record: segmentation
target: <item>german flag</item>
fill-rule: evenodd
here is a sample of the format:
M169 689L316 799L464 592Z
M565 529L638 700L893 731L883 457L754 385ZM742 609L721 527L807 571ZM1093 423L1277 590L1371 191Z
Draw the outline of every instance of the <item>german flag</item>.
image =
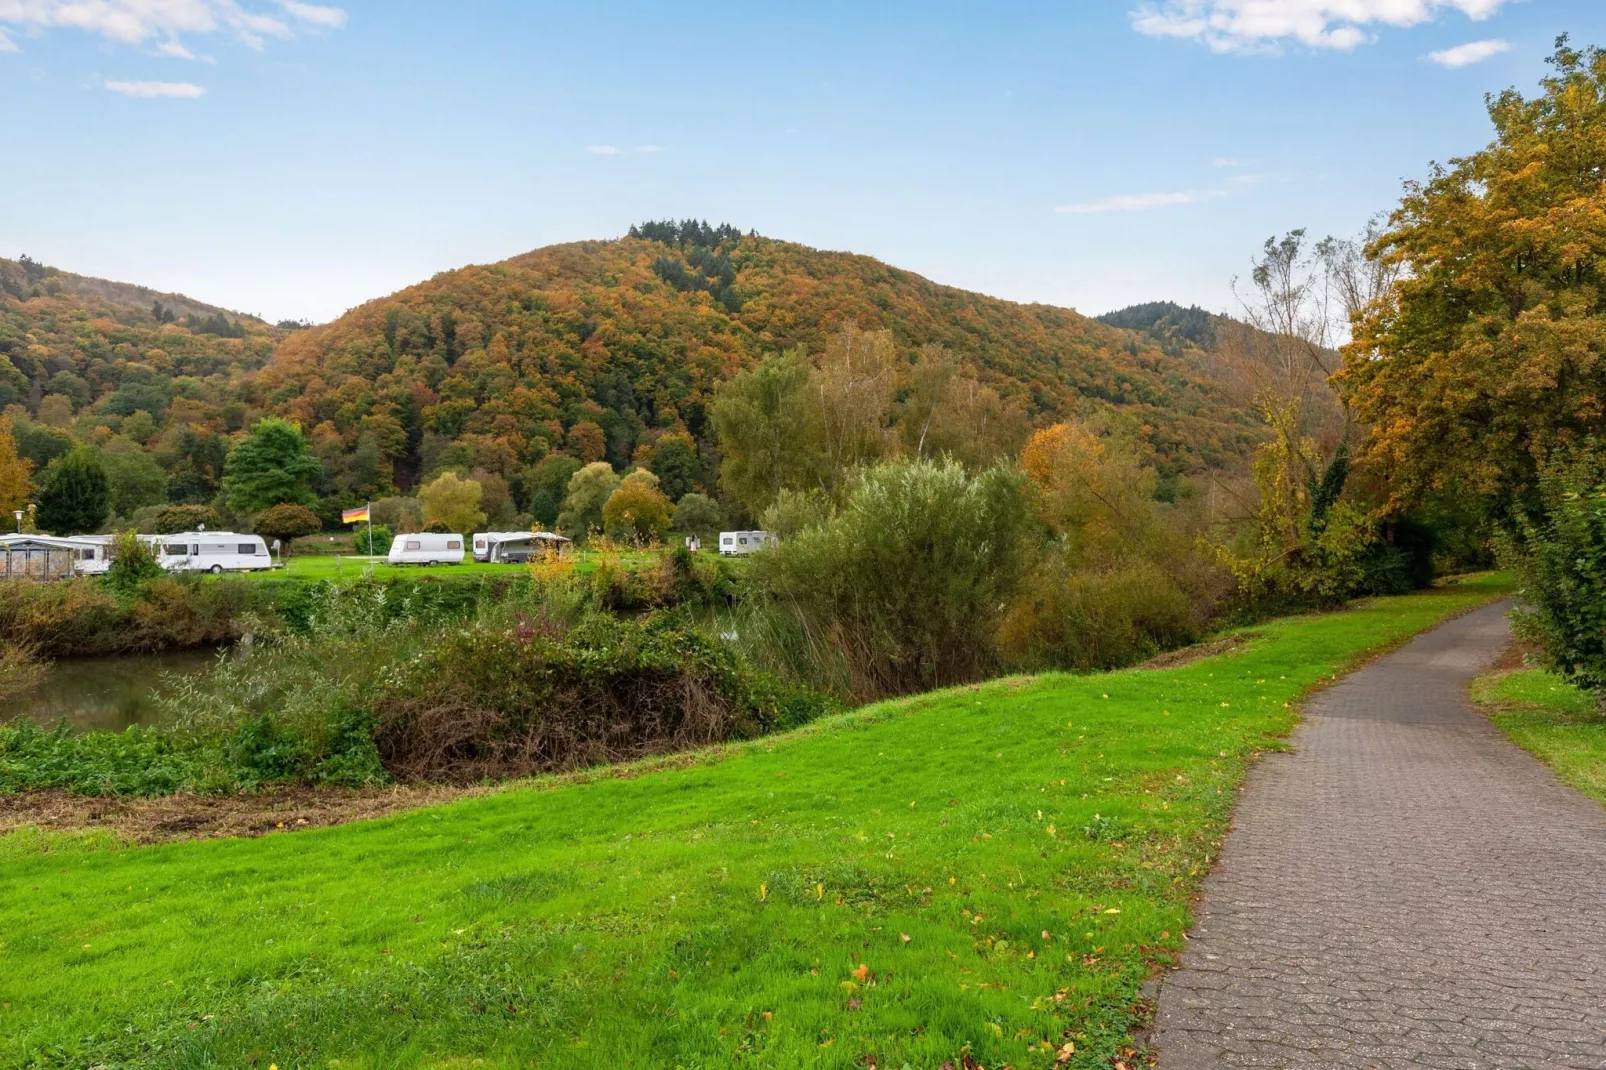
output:
M370 518L370 507L367 505L359 508L342 511L342 523L355 523L368 521Z

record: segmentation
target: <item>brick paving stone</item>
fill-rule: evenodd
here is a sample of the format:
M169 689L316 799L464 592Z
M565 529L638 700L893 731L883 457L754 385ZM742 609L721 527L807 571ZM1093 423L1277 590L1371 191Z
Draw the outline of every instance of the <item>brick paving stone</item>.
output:
M1506 740L1466 699L1467 685L1510 641L1503 603L1451 621L1348 677L1308 703L1290 753L1268 755L1250 772L1217 866L1207 880L1192 937L1177 969L1163 979L1152 1040L1162 1070L1210 1070L1245 1067L1326 1070L1428 1067L1465 1070L1606 1070L1606 809L1558 782L1545 766Z

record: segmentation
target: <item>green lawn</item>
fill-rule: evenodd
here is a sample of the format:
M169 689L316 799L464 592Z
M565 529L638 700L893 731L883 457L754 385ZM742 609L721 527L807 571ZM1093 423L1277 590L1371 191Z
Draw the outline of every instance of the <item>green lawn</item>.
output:
M946 1061L1047 1068L1072 1043L1071 1067L1106 1067L1144 1014L1137 992L1150 970L1180 947L1195 895L1249 761L1290 729L1299 696L1356 660L1505 590L1497 578L1258 627L1259 638L1229 654L1162 671L1013 679L878 705L782 736L685 759L527 787L370 823L262 838L130 848L100 838L18 833L0 840L0 1066L340 1066L937 1067Z
M1519 745L1552 766L1563 781L1606 804L1606 721L1590 695L1542 669L1522 669L1485 676L1474 683L1474 699L1488 710L1494 723Z
M423 575L521 575L527 571L527 565L479 563L467 557L463 563L452 565L390 566L383 557L373 558L350 555L306 555L287 557L284 569L244 574L250 576L285 579L320 580L355 579L371 569L377 577L415 577ZM635 567L656 562L662 554L646 551L615 555L623 566ZM596 568L601 556L582 550L574 556L578 571L588 571Z

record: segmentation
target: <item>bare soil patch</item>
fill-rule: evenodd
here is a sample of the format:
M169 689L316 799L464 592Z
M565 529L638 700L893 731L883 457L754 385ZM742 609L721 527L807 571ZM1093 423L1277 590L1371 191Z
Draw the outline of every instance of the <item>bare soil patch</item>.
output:
M0 794L0 834L22 827L67 831L100 828L112 830L121 838L137 843L220 837L248 837L343 824L491 792L496 789L483 786L397 785L361 789L296 787L279 787L238 795L177 795L157 797L92 797L56 790Z

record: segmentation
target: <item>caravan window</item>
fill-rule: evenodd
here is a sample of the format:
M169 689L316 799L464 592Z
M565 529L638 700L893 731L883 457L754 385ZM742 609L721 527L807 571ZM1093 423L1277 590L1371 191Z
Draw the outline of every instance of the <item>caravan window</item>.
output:
M745 536L741 536L739 540L740 545L744 546L748 545L748 540Z
M81 549L78 554L80 560L91 561L95 559L95 550L91 548L86 549Z
M450 550L457 550L462 548L462 544L460 539L452 539L447 541L446 548Z
M421 549L421 543L417 540L407 540L405 544L404 549L408 551L416 551Z
M255 555L257 551L254 544L238 544L238 553L241 555Z
M184 556L187 552L187 547L183 544L168 544L162 546L162 553L171 556Z

